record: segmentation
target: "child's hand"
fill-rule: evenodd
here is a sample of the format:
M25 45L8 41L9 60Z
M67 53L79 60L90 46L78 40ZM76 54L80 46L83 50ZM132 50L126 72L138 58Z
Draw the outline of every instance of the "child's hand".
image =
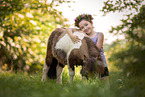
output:
M78 39L80 38L76 35L72 35L71 38L74 44L75 43L76 43L80 41L82 39Z
M76 43L80 41L82 39L78 39L80 38L76 35L73 35L72 30L71 28L67 28L66 30L70 37L74 44L75 43Z

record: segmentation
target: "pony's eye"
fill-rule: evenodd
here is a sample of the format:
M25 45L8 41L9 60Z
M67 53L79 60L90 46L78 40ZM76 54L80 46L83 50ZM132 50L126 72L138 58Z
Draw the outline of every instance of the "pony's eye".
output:
M88 71L87 72L86 70L85 75L88 75Z

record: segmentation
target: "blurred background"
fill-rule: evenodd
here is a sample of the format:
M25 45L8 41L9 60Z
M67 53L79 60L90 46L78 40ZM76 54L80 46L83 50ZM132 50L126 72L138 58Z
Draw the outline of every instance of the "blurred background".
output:
M136 76L144 76L145 72L144 68L145 68L145 0L116 0L118 1L112 0L1 0L0 3L0 71L16 72L23 71L28 73L37 71L42 70L44 62L46 51L47 41L51 32L55 29L59 27L74 27L74 18L80 14L87 13L92 14L94 18L93 22L95 31L104 33L105 39L104 43L105 55L106 55L110 72L119 72L127 76L133 75Z
M95 97L145 97L145 41L145 0L0 0L0 96L3 97L49 97ZM105 38L104 43L104 49L108 64L109 72L110 72L109 79L109 84L105 84L101 79L91 80L87 80L87 83L82 83L80 74L79 74L81 67L76 68L76 74L73 85L67 84L69 79L68 74L67 65L65 68L63 74L63 85L58 85L55 81L51 81L44 83L41 82L42 72L43 67L46 53L47 41L52 31L57 28L64 27L74 27L74 19L79 15L84 13L91 14L94 18L93 22L95 31L104 33Z

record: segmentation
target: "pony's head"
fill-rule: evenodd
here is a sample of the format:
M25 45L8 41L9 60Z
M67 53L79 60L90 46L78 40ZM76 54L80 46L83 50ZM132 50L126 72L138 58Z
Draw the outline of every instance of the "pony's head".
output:
M104 63L96 58L92 57L93 58L88 58L85 63L81 71L82 76L86 76L87 78L91 78L95 76L95 75L99 73L99 74L103 74L104 72Z

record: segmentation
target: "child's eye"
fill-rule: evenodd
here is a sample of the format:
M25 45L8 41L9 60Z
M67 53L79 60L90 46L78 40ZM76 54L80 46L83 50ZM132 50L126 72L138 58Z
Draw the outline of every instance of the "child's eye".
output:
M86 27L88 24L85 24Z
M84 27L81 27L82 30Z

